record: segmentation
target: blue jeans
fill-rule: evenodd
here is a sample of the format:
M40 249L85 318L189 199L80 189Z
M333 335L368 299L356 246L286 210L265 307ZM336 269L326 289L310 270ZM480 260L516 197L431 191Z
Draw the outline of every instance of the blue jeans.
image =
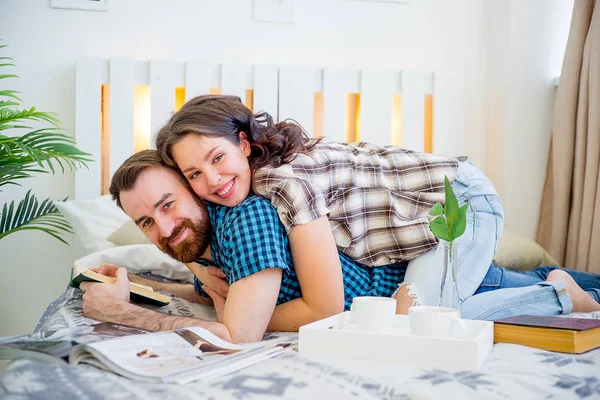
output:
M452 188L457 198L459 205L468 204L467 213L467 226L464 234L456 240L457 246L457 284L461 302L473 295L480 285L490 266L503 230L504 210L500 199L490 180L468 160L460 163L454 180L452 184ZM405 277L405 282L414 284L411 289L421 305L437 305L441 285L443 262L443 251L438 247L410 261L408 265Z
M564 268L553 266L543 266L527 271L519 271L503 268L492 264L482 283L475 294L483 293L488 291L507 288L521 287L533 285L545 281L552 270L559 269L568 273L580 287L590 295L595 301L600 303L600 275Z
M559 282L544 282L551 271L560 267L539 267L529 271L515 271L491 265L479 288L473 296L461 304L461 313L464 318L486 320L494 320L522 314L528 314L548 316L570 313L572 309L572 302L563 284ZM600 302L600 275L568 269L560 268L571 275L577 284L585 290L596 302Z

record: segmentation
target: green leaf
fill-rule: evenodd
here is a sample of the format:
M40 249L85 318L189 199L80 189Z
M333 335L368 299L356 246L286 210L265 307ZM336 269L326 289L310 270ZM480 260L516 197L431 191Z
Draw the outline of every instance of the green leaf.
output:
M0 239L10 234L24 230L35 230L42 231L54 237L63 243L69 244L60 236L65 233L73 233L71 227L58 210L50 199L46 199L40 204L34 195L31 195L31 191L28 191L25 197L18 205L15 213L14 210L14 201L8 204L5 203L2 208L3 210L0 220Z
M19 106L20 104L19 102L11 101L0 101L0 108L7 107L12 107Z
M453 241L459 237L465 232L467 221L466 217L466 213L468 208L468 204L464 204L459 210L459 216L456 222L453 226L451 232L451 241Z
M28 120L39 121L43 121L48 122L52 124L57 128L59 128L59 120L56 114L54 113L36 111L35 107L32 107L28 110L8 109L4 108L0 109L0 127L4 126L17 121Z
M448 226L448 233L451 233L454 225L459 217L459 211L458 202L447 177L444 178L445 190L445 203L444 214L446 218Z
M443 208L442 204L438 202L433 206L429 212L429 215L434 216L438 216L442 214L443 212Z
M20 91L0 88L0 192L5 185L20 185L19 181L33 176L38 173L54 173L57 165L63 173L68 167L72 170L82 166L87 167L87 163L93 161L91 155L78 149L74 139L61 133L60 121L56 113L39 111L34 107L22 110ZM23 199L17 206L14 202L2 204L0 218L0 239L15 232L25 230L37 230L42 231L65 243L60 235L72 231L68 223L58 211L50 199L46 199L41 204L29 190ZM14 67L14 59L2 56L0 60L0 67ZM15 73L0 74L0 80L19 77ZM10 137L1 133L11 129ZM8 46L0 44L0 50ZM38 124L40 129L32 128Z
M16 100L22 101L16 94L21 92L14 90L0 90L0 96L6 97L10 97Z
M450 237L448 231L448 227L446 221L442 216L438 216L429 223L430 229L435 236L441 239L446 241L450 241Z

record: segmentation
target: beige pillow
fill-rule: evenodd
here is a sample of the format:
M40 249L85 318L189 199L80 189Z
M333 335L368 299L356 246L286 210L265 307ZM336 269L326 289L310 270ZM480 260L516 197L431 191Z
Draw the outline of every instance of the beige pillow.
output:
M554 266L559 264L547 251L534 241L509 231L504 231L499 243L497 251L493 261L496 265L517 270L529 270L539 266Z
M126 222L109 236L108 236L106 240L118 246L122 246L140 244L151 244L144 234L135 223L131 220Z

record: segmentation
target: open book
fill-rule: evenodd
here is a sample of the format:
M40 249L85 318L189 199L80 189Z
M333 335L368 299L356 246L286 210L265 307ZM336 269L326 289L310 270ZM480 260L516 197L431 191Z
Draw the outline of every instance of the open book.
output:
M169 304L171 297L155 292L152 287L131 282L130 283L130 296L131 300L137 303L143 302L145 303L162 306ZM108 283L115 283L116 279L113 277L105 276L80 266L76 266L72 269L71 282L71 286L78 288L81 283L85 281Z
M61 330L7 338L0 338L0 358L40 358L73 364L90 364L132 379L156 382L187 383L195 380L221 376L238 370L291 349L296 342L287 338L282 337L251 344L237 345L223 340L202 328L194 327L162 332L149 332L122 325L109 323L101 323L92 326Z

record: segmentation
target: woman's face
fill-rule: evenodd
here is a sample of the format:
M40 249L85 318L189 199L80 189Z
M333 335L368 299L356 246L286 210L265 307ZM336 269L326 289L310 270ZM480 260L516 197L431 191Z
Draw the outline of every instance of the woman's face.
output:
M226 139L201 136L196 134L189 134L172 147L172 155L179 168L198 196L214 203L230 207L236 206L249 195L251 187L251 171L248 160L250 152L250 145L243 131L240 135L240 144L237 145Z

